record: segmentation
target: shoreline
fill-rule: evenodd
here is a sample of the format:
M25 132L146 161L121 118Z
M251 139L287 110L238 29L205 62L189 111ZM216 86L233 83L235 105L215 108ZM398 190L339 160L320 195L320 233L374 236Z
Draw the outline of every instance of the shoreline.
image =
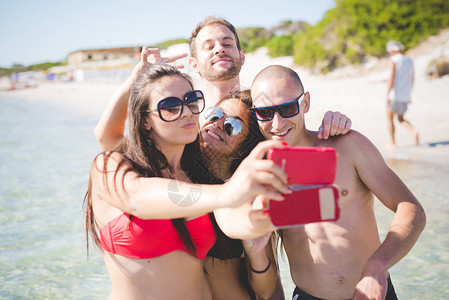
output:
M296 70L300 76L305 88L311 95L311 110L305 115L308 130L317 130L326 111L339 111L347 115L352 121L352 129L359 131L371 140L386 159L404 159L428 161L449 162L449 123L447 119L449 112L448 98L449 92L449 75L438 78L430 78L425 75L425 69L429 61L442 49L435 48L434 52L413 56L415 67L415 81L411 102L405 116L418 131L420 136L420 145L414 146L413 136L395 121L397 145L397 149L386 149L389 139L386 116L386 97L388 69L378 70L385 65L385 60L379 61L379 66L358 76L342 76L341 72L324 75L317 75L293 65L292 57L269 58L266 54L266 48L246 55L246 62L242 69L240 76L242 88L249 87L254 76L265 67L272 64L286 65ZM123 80L116 79L112 81L62 82L44 82L35 87L12 90L0 90L0 97L19 98L27 101L40 102L55 107L77 111L95 120L99 119L109 100L119 88ZM197 88L202 88L199 76L191 72L188 67L182 70L191 75ZM0 87L5 87L5 79L0 83ZM357 74L357 68L353 68L352 74Z
M97 119L99 118L106 105L115 92L120 87L119 83L115 84L111 83L65 82L44 82L34 87L11 90L0 90L0 97L6 97L31 101L69 110L74 109L85 115L91 116Z

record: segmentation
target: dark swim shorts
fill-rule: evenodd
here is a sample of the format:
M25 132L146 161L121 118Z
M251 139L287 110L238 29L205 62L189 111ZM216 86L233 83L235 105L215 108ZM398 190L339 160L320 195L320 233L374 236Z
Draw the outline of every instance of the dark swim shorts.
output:
M296 287L293 293L292 300L326 300L324 299L315 297L307 293L300 289L301 288ZM391 281L390 276L387 281L388 281L388 288L385 300L398 300L398 299Z

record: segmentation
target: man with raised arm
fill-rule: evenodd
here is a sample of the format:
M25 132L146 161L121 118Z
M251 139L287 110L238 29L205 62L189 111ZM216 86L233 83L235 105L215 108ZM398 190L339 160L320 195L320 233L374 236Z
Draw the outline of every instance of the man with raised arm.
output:
M209 106L214 106L220 100L231 93L240 90L240 80L239 76L241 68L245 61L245 57L239 41L237 33L233 25L224 19L209 17L196 26L189 41L191 56L189 63L192 70L200 75L203 83L203 92L205 96L206 105L205 112ZM188 56L184 54L167 57L161 57L159 49L143 47L140 61L133 71L130 77L121 87L112 98L95 129L95 135L102 149L107 150L112 150L123 137L125 130L126 113L131 84L138 75L150 64L171 63L176 64L176 60ZM235 270L227 267L231 264L222 264L227 268L219 269L220 264L216 262L213 269L207 269L211 279L210 284L219 288L213 288L214 296L218 299L232 299L232 291L236 290L233 280L235 276L225 276L221 274L236 274ZM319 129L320 133L319 137L326 139L330 136L338 134L345 134L350 130L351 122L346 116L337 112L327 112ZM278 279L277 290L274 297L278 299L283 299L282 287ZM260 263L263 271L266 265L267 257L263 257ZM253 277L261 277L265 274L255 274ZM256 262L252 260L251 265L255 267ZM212 272L222 275L220 276L213 276ZM218 296L218 290L224 291ZM204 119L200 117L200 122Z
M200 75L203 82L206 105L205 112L209 106L213 106L225 96L240 89L240 83L239 72L245 61L245 57L236 31L233 25L226 20L219 18L209 17L197 25L189 40L191 55L189 61L191 69ZM142 53L143 57L130 76L111 99L95 129L94 133L102 149L107 150L112 149L123 136L125 126L127 106L131 84L137 76L149 63L172 63L188 55L182 54L169 57L160 57L160 49L144 47ZM351 126L351 121L344 115L338 112L332 112L328 111L323 118L323 122L319 129L319 137L326 139L330 136L347 133ZM183 66L173 63L179 67Z

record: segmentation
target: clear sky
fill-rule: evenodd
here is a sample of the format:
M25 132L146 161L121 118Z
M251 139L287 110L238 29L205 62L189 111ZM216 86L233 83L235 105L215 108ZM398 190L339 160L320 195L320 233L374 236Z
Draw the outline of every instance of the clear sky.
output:
M234 0L223 1L175 0L168 1L136 0L0 0L0 67L10 67L15 63L27 65L51 61L58 61L66 59L68 54L77 50L154 44L176 38L188 38L197 23L209 15L213 15L226 18L237 28L255 26L270 28L285 20L304 21L313 25L320 21L328 10L335 6L334 0L260 0L256 1Z

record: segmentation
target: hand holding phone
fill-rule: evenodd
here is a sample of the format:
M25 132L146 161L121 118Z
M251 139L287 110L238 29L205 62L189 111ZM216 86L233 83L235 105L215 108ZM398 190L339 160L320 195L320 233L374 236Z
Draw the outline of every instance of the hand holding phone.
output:
M290 147L283 149L273 149L268 152L267 158L273 160L280 166L284 168L289 177L289 187L293 190L292 194L286 195L284 201L276 201L270 200L269 208L272 224L277 227L280 228L315 222L332 221L338 220L340 212L338 203L339 197L338 187L333 184L336 172L337 156L335 149L324 147Z

